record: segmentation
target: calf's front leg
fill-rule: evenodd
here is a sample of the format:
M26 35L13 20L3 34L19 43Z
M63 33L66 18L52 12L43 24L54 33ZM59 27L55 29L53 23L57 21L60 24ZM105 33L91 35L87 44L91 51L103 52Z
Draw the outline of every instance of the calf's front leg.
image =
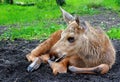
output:
M53 74L56 75L59 73L67 73L67 67L69 62L69 58L66 58L58 62L53 62L55 61L48 60L48 62L53 71Z
M59 73L67 73L68 66L71 65L80 67L84 67L85 65L85 64L82 60L78 55L71 55L73 56L68 56L64 58L58 62L54 62L50 60L48 60L48 64L49 62L51 69L52 67L53 73L55 75Z

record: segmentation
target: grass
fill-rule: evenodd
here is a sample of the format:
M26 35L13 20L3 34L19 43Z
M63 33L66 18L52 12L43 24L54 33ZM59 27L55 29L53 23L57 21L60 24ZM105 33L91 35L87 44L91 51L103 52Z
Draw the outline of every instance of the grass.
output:
M112 27L111 29L107 31L108 36L112 39L120 39L120 28L118 28Z
M20 6L16 5L0 4L0 11L3 11L1 12L0 13L0 26L5 26L9 27L9 26L11 27L0 36L0 39L12 39L12 40L16 38L21 38L29 40L35 39L39 39L46 38L53 32L59 29L64 29L66 26L61 19L62 18L61 13L59 7L58 5L57 7L55 0L54 1L52 0L47 1L41 0L13 0L17 2L21 1L26 3L31 2L37 2L35 6ZM63 8L72 14L85 15L92 15L101 13L95 8L104 7L109 8L113 10L118 11L120 7L120 6L117 5L114 0L66 0L67 5L63 6Z
M64 29L64 27L63 26L52 23L52 25L51 23L49 27L41 27L45 25L41 25L27 26L23 26L19 28L13 28L15 27L10 28L5 32L1 35L0 39L8 39L13 40L17 38L21 38L29 40L36 39L40 40L43 39L47 39L45 38L49 37L49 35L55 31L60 29Z
M5 25L14 24L29 23L39 21L41 22L42 21L48 20L53 18L57 18L61 15L56 14L60 12L58 9L58 7L51 12L51 10L47 9L40 9L35 6L29 6L31 7L24 6L26 7L14 5L0 5L0 8L2 12L0 12L0 25Z
M37 6L25 6L9 5L0 5L0 8L2 12L0 12L0 25L15 24L20 23L24 23L38 21L42 21L52 19L56 19L60 18L61 14L59 7L59 5L58 7L54 1L52 2L54 3L50 4L46 2L41 3L43 4L39 3L38 2ZM78 3L77 0L71 2L69 1L68 0L68 5L67 5L63 7L71 13L82 15L88 14L92 15L98 13L98 11L92 8L89 8L85 5L80 5L83 3L77 4ZM72 5L72 3L76 3L76 5Z

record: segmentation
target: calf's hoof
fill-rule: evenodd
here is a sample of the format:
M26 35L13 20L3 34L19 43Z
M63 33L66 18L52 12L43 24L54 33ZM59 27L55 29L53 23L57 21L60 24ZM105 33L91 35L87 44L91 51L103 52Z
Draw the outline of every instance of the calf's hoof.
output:
M36 58L35 59L27 68L27 71L30 72L31 72L39 68L41 64L42 60L38 57Z

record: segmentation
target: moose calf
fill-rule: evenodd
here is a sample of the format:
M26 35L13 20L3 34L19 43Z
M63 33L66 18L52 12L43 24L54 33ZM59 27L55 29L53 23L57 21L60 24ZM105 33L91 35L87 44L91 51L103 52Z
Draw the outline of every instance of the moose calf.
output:
M61 8L60 7L64 19L67 24L67 28L64 30L60 30L52 34L50 38L49 38L34 49L27 55L26 56L28 60L33 62L28 66L27 70L30 71L32 71L36 69L40 66L40 64L44 62L49 63L51 68L52 68L53 72L56 76L57 73L67 73L67 69L72 72L77 73L83 73L96 74L98 73L103 74L107 73L112 66L115 62L115 50L110 40L103 30L99 28L94 28L86 21L81 22L78 17L74 17L63 9Z

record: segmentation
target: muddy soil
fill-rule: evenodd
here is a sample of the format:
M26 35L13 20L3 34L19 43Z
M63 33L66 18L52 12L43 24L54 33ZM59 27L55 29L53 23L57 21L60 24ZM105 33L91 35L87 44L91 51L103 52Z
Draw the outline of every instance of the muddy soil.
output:
M101 13L91 16L90 15L79 17L83 20L89 21L93 26L99 26L106 30L108 30L112 27L120 27L120 17L116 12L109 9L101 8L98 9L100 12Z
M18 39L13 42L8 40L4 41L0 41L0 82L120 82L120 41L118 40L112 40L113 44L115 45L117 57L116 58L116 62L112 69L106 74L102 75L97 75L79 74L74 74L69 72L66 74L59 74L56 76L53 75L51 70L48 64L42 64L40 68L37 70L33 72L29 73L26 70L27 67L30 63L26 60L25 55L28 53L40 43L39 41L27 41Z

